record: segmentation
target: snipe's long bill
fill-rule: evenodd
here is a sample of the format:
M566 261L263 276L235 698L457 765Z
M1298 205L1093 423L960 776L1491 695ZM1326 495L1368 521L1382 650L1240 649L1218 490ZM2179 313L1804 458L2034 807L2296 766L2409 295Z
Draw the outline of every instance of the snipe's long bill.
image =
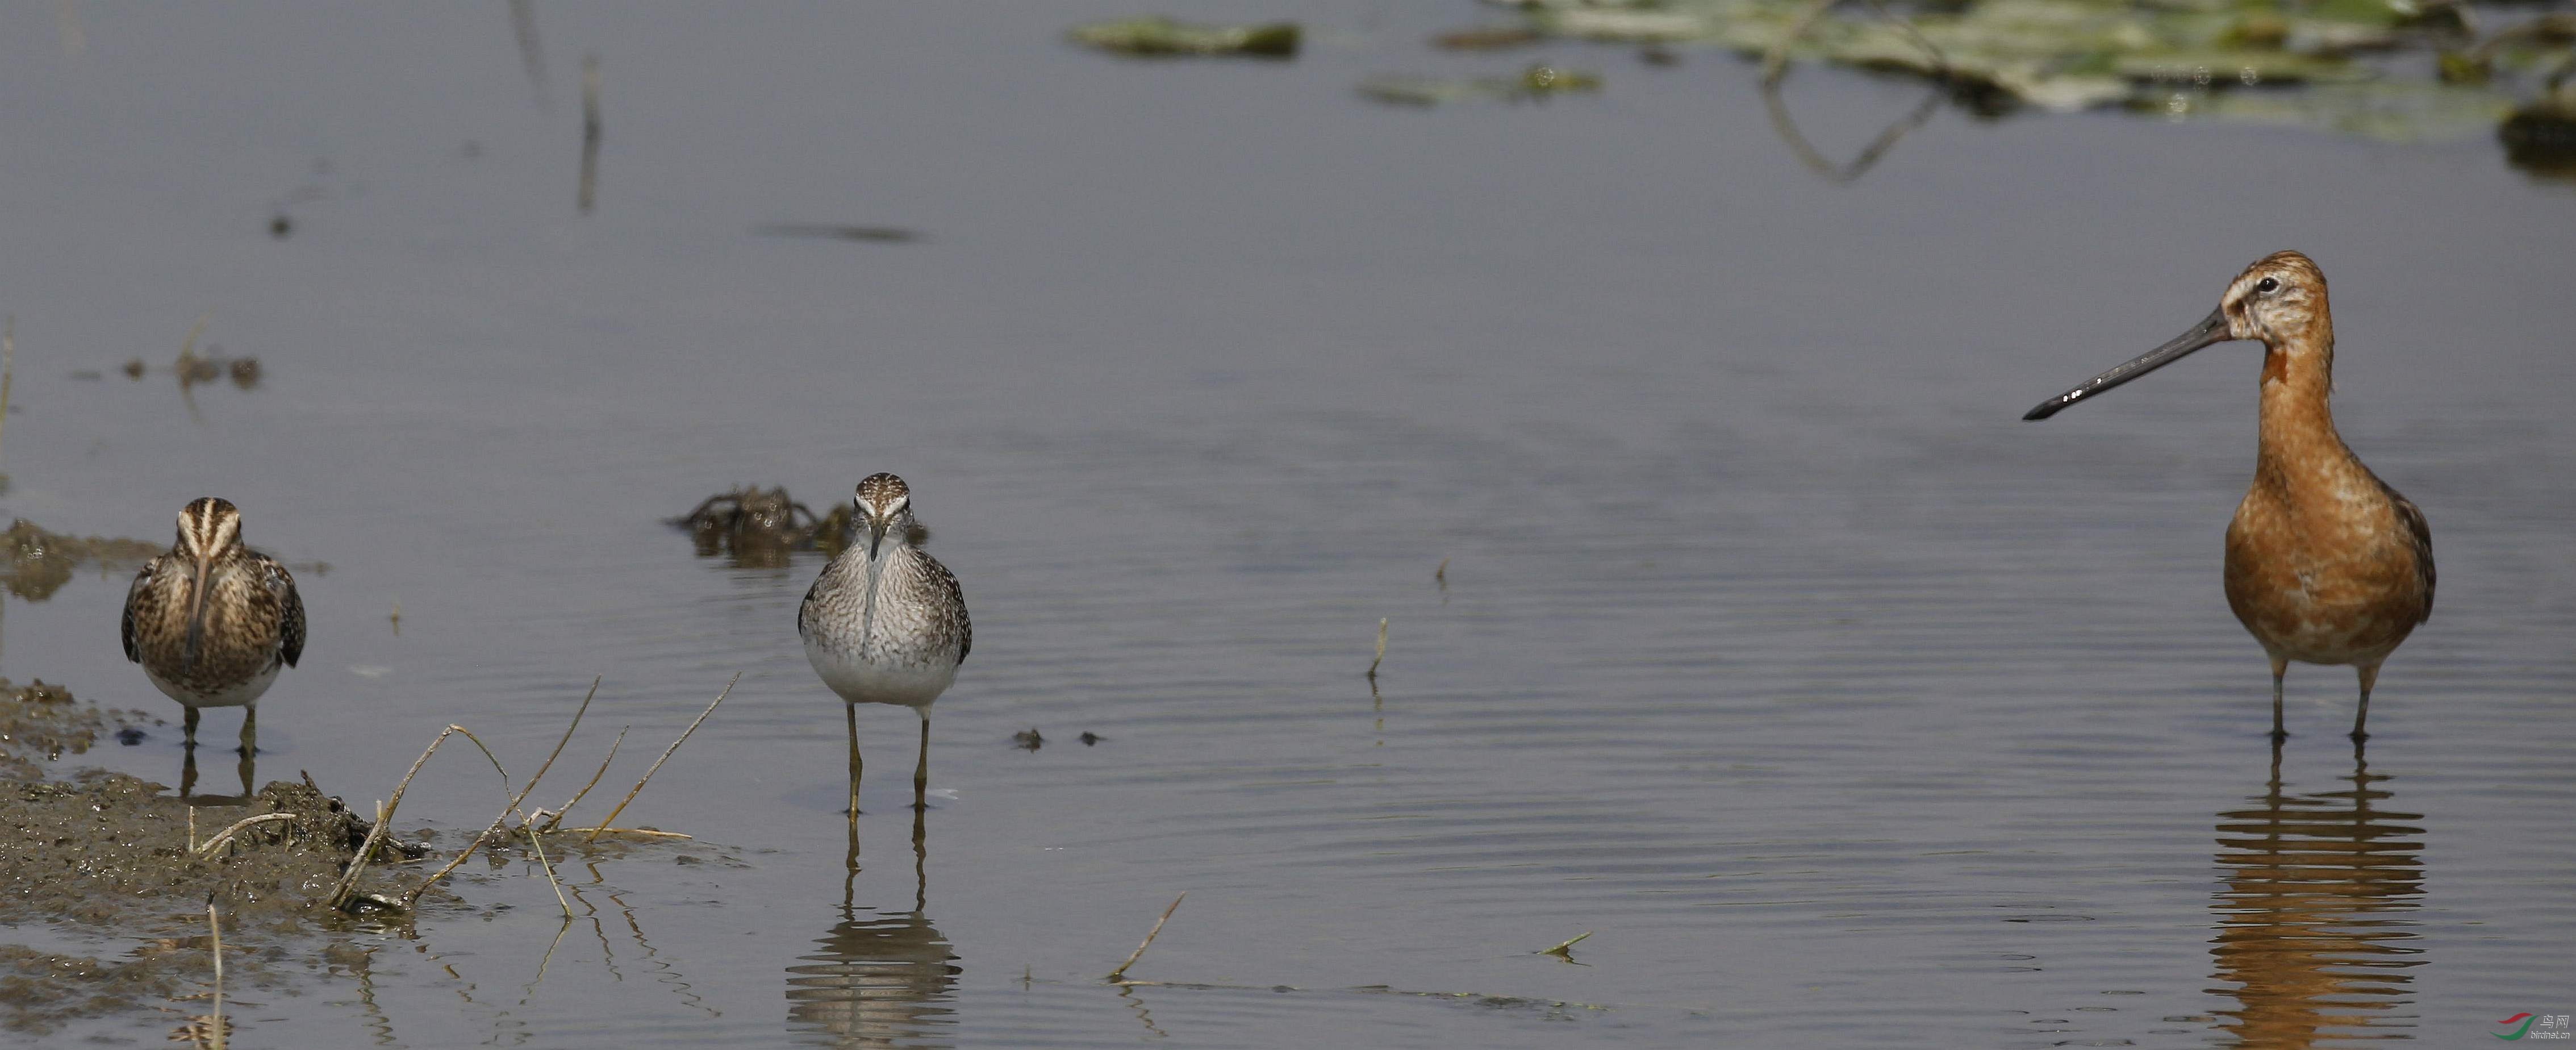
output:
M2031 409L2023 418L2039 421L2221 341L2252 340L2265 346L2259 385L2259 440L2255 477L2227 530L2224 581L2231 609L2268 654L2273 669L2274 738L2286 737L2282 721L2282 683L2289 661L2356 667L2361 693L2350 737L2363 741L2370 696L2382 663L2432 612L2436 578L2429 526L2420 509L2374 475L2340 439L2329 411L2335 341L2325 279L2311 259L2286 250L2256 261L2228 286L2217 309L2183 334Z
M178 515L175 546L148 562L134 578L123 613L121 633L125 655L143 667L152 685L185 707L185 745L193 750L202 707L245 707L240 739L243 755L256 752L256 704L281 671L298 663L306 640L306 616L294 579L282 563L242 545L240 512L230 502L212 497L194 500Z

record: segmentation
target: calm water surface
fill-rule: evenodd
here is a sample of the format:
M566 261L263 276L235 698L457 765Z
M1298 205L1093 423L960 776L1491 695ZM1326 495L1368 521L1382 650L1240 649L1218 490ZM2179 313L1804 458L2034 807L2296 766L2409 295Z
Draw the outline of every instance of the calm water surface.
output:
M1660 70L1615 47L1542 53L1607 76L1601 97L1417 111L1370 106L1350 86L1367 73L1505 73L1534 57L1437 55L1421 39L1483 16L1472 4L1229 3L1190 14L1305 18L1315 39L1294 64L1122 63L1062 46L1064 24L1132 9L1088 0L1065 6L540 5L543 80L524 71L503 6L78 6L86 48L68 55L43 9L0 38L0 305L18 318L5 511L61 531L162 538L185 500L211 491L243 505L251 542L303 564L313 641L263 705L261 780L302 771L364 806L444 724L470 725L520 771L539 761L594 674L606 681L564 768L595 764L616 726L635 727L608 780L628 783L735 672L742 683L621 818L699 837L566 859L581 918L565 929L534 870L506 865L410 933L363 932L370 959L241 1009L242 1044L663 1045L2335 1045L2396 1037L2459 1046L2513 1013L2574 1011L2576 554L2566 185L2529 181L2488 142L2396 147L2301 133L2116 118L1934 119L1853 186L1816 180L1770 132L1748 64L1706 53ZM2443 573L2440 610L2385 670L2366 756L2349 746L2350 671L2295 669L2286 749L2268 747L2265 664L2220 595L2220 535L2253 459L2253 352L2226 346L2043 427L2020 411L2202 317L2238 266L2283 246L2315 255L2337 293L2344 435L2432 518ZM845 869L840 711L804 662L791 622L820 555L774 569L699 558L663 520L736 483L784 484L820 509L872 470L900 471L976 613L976 652L935 717L931 809L908 811L912 719L872 709L858 872ZM102 574L6 609L0 673L175 716L112 641L123 580ZM1906 113L1917 88L1810 70L1789 100L1828 151ZM126 380L124 360L166 361L203 311L208 341L267 366L259 390ZM452 831L488 820L495 787L469 753L424 772L402 814ZM597 213L573 212L580 54L602 55L606 130ZM176 727L85 759L175 784ZM755 236L781 221L911 227L908 245ZM1191 894L1132 976L1220 988L1100 984L1180 890ZM62 1036L160 1045L159 1016L109 1019ZM1390 638L1375 688L1363 677L1381 616ZM1589 930L1571 965L1534 952Z

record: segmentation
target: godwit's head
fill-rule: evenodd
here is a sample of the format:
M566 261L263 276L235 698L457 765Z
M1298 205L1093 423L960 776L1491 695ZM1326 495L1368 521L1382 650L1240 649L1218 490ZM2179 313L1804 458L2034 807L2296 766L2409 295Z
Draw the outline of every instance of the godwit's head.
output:
M879 472L863 479L856 488L853 503L858 522L867 532L868 553L871 560L877 558L887 535L893 535L899 545L911 542L915 524L910 506L908 485L899 477L891 473Z
M2311 353L2324 356L2330 365L2332 339L2325 280L2313 261L2299 252L2282 250L2248 266L2226 289L2216 310L2176 338L2031 409L2024 420L2043 420L2082 400L2086 400L2215 343L2236 340L2258 340L2268 345L2267 376L2274 374L2268 362Z
M240 514L234 505L220 498L204 497L190 502L178 516L176 550L199 562L208 562L240 545Z
M2222 296L2220 311L2227 320L2228 338L2261 341L2276 347L2301 340L2316 326L2330 323L2325 279L2311 259L2296 251L2280 251L2254 263L2236 278Z

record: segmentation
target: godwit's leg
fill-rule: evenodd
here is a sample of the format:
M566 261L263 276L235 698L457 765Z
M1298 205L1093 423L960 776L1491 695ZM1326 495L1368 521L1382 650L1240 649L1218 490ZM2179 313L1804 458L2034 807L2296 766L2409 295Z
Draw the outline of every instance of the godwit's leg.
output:
M248 757L256 754L256 709L255 704L245 707L245 716L239 735L240 744L239 751L243 756Z
M855 825L855 819L859 812L858 802L860 782L863 770L863 764L856 731L855 704L845 702L845 713L848 729L848 802L846 813L851 824Z
M918 812L926 807L927 755L929 734L926 709L921 714L921 730L916 772L914 779L915 795L915 807Z
M196 744L196 734L200 717L200 712L198 708L190 706L184 708L185 712L184 725L184 747L192 752Z
M2350 737L2357 744L2368 739L2365 727L2370 696L2380 667L2377 663L2358 666L2360 693L2356 717Z
M2283 684L2288 662L2287 657L2275 655L2270 658L2273 678L2273 725L2271 733L2273 740L2277 742L2284 740L2288 737L2283 720Z

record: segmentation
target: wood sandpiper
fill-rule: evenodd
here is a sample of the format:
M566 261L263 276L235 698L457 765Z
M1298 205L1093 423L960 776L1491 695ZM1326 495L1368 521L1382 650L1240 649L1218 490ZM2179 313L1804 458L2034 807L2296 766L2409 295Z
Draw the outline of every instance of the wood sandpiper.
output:
M862 762L858 745L855 710L861 701L911 707L921 718L920 748L914 781L916 809L925 805L929 708L953 681L972 644L971 624L956 576L918 545L907 483L891 473L876 473L859 482L854 495L854 527L862 532L821 573L799 606L798 629L810 661L823 681L844 700L849 734L849 816L855 821Z

